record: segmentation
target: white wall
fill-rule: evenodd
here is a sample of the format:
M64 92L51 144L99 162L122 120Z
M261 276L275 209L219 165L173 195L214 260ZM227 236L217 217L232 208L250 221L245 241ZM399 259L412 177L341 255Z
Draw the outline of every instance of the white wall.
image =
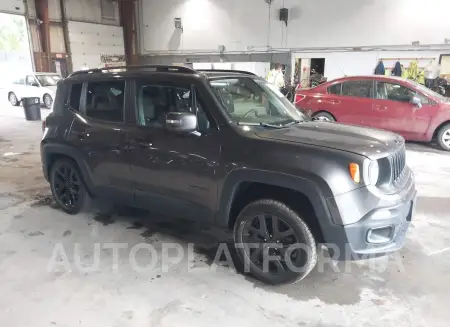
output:
M25 7L23 1L24 0L0 0L0 12L12 13L17 14L24 14L25 12Z
M410 45L414 41L418 41L422 44L443 44L445 38L450 38L450 1L444 0L349 0L273 0L269 27L269 8L264 0L140 0L140 41L142 54L176 51L217 51L218 45L222 44L226 46L227 51L246 51L250 49L261 49L268 44L274 48L344 47L384 45ZM278 20L278 10L283 6L283 2L285 7L290 9L290 20L287 27ZM182 34L174 29L174 17L181 17L185 28Z
M115 26L77 22L69 21L68 25L70 46L72 59L73 69L74 71L79 70L86 65L89 68L97 68L101 66L101 54L112 55L124 55L124 49L123 32L121 27Z
M423 64L425 66L433 59L438 62L441 52L433 51L371 51L369 52L322 52L310 53L306 52L302 53L295 53L295 57L304 58L325 58L325 72L324 74L329 80L345 76L358 75L372 75L379 60L385 58L390 59L413 58L418 60L419 64ZM393 66L397 60L390 60L388 61L384 61L386 68ZM404 61L400 60L401 64L408 65L410 61Z

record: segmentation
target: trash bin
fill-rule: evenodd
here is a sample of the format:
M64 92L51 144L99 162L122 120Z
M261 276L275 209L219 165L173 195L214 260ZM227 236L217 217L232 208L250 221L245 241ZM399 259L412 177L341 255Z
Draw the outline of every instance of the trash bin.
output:
M40 102L40 98L36 97L28 97L26 98L22 98L22 104L24 109L25 117L26 120L31 121L41 120Z

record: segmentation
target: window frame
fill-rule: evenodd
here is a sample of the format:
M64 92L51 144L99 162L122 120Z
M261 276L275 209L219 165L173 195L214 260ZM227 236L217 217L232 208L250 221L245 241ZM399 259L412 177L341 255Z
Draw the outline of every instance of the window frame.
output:
M380 83L384 83L389 84L398 85L407 89L411 91L416 95L419 95L427 99L428 103L423 103L424 105L428 105L432 106L435 105L435 101L431 99L427 96L421 92L418 91L413 88L407 86L407 85L400 83L392 81L384 81L376 80L375 87L375 95L378 93L378 84ZM376 96L374 100L394 101L394 102L405 103L411 103L409 102L396 100L390 99L378 99Z
M138 89L138 86L143 82L156 86L177 88L189 90L195 95L192 99L191 105L194 109L198 102L202 108L210 124L208 131L200 131L206 133L218 129L218 125L212 114L206 109L206 104L205 99L195 82L196 81L175 81L171 79L162 78L158 76L141 76L132 80L130 95L133 108L132 111L132 121L134 125L144 129L162 129L159 127L141 125L139 121ZM196 112L197 118L198 120L198 116Z
M377 99L375 98L376 90L375 88L376 84L376 80L374 79L351 79L353 80L348 80L341 83L341 94L339 95L346 97L357 99ZM345 83L350 83L352 82L371 82L372 84L372 88L371 93L369 97L363 97L348 95L343 94L343 88Z
M125 78L117 78L113 79L109 78L102 78L98 79L94 79L87 81L82 82L82 88L80 100L80 106L79 111L74 112L81 114L83 117L96 122L112 124L118 124L122 125L127 124L128 117L127 112L127 108L128 94L127 90L129 87L129 81ZM122 81L124 84L124 99L122 109L122 121L113 121L100 119L93 117L87 116L87 95L89 83L114 82L117 81ZM72 91L72 87L69 93L69 102L70 100L70 95ZM71 83L71 87L74 84L78 84L79 82ZM71 107L70 110L74 111ZM70 108L70 102L69 105Z
M335 83L327 87L327 94L331 95L335 95L342 96L342 88L343 82L337 82L339 83ZM335 86L336 86L339 85L339 92L338 94L332 93L329 92L329 89Z
M102 19L107 20L116 20L117 18L115 2L111 0L100 0L100 7L101 15ZM107 11L109 10L112 9L112 16L107 15ZM105 7L107 6L112 6L109 8Z
M81 113L82 112L81 107L82 109L82 103L84 88L84 83L82 82L75 82L77 81L73 82L68 85L69 89L69 90L67 93L67 97L65 101L65 106L70 110L73 112L77 113ZM79 107L80 108L76 109L71 106L71 98L74 84L75 86L76 84L79 85L81 85L81 89L79 103Z
M32 84L28 84L28 80L30 77L34 79L35 83L36 81L40 88L41 86L41 85L39 81L36 77L35 75L29 74L30 75L26 75L25 78L25 85L28 86L32 86Z

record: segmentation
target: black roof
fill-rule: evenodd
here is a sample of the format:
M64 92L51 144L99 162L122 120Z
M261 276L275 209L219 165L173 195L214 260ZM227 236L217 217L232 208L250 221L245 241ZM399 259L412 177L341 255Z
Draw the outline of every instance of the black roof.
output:
M104 76L110 77L117 76L117 74L124 76L148 74L172 74L186 76L190 75L198 77L201 75L205 77L212 77L216 78L225 77L231 77L247 75L248 76L256 76L255 74L246 71L228 70L195 70L191 68L183 66L150 65L140 65L138 66L123 66L117 67L99 68L87 70L81 70L70 74L68 78L83 79L87 77L95 77Z

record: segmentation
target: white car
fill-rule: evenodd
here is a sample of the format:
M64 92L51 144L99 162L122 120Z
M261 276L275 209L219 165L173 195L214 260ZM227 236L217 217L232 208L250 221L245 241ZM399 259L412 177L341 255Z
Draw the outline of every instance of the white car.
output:
M28 73L30 74L25 74L12 81L12 83L9 87L8 92L8 101L14 106L19 105L22 98L29 97L39 97L40 101L48 108L50 109L52 105L56 90L56 83L62 78L59 74L53 73Z

